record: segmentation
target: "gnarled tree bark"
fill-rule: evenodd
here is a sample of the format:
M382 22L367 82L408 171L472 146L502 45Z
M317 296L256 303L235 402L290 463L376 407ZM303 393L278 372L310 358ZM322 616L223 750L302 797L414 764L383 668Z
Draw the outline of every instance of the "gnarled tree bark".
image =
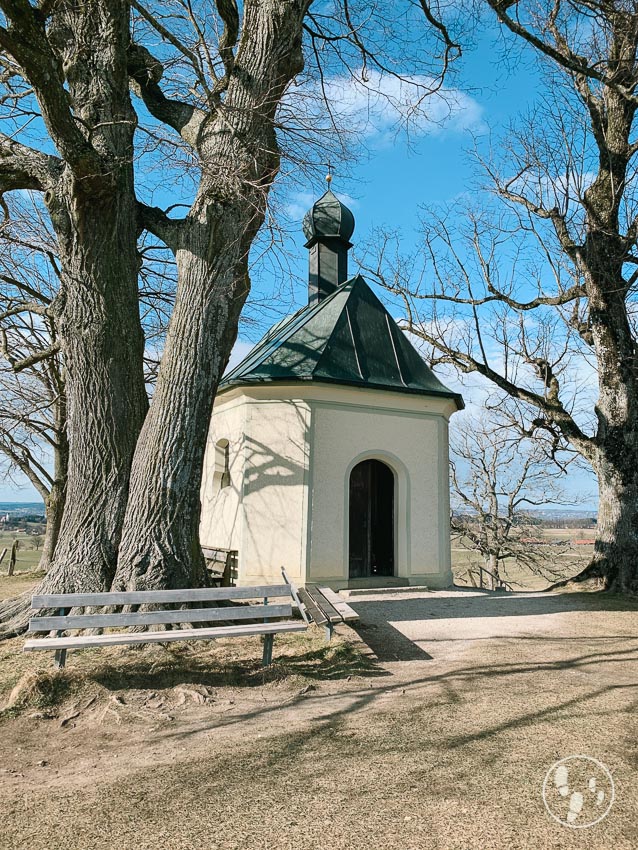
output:
M27 3L4 0L0 4L9 22L7 30L0 28L0 44L13 57L35 92L47 129L60 157L48 157L5 139L0 160L1 188L34 188L43 191L58 242L61 271L60 292L50 308L57 324L66 371L69 455L66 502L52 565L38 590L46 592L99 591L108 589L114 574L127 496L132 455L148 405L143 376L143 339L137 299L138 258L136 248L138 218L133 179L133 135L137 120L130 101L127 65L129 38L129 3L124 0L88 0L82 4L68 3L50 4L45 15ZM24 612L11 611L23 622Z
M215 392L234 343L239 314L249 290L247 265L250 246L265 216L267 195L280 165L274 125L276 109L288 84L303 67L302 28L308 0L254 0L244 4L241 38L234 58L230 46L225 47L226 97L209 115L167 100L145 70L139 51L132 54L131 72L133 83L153 114L170 123L194 149L203 171L196 199L187 217L179 222L158 222L157 213L145 215L149 227L174 250L178 269L177 294L155 392L134 457L130 491L114 588L184 587L200 580L203 564L199 543L200 489L204 451ZM227 32L238 34L232 11L236 4L225 4Z

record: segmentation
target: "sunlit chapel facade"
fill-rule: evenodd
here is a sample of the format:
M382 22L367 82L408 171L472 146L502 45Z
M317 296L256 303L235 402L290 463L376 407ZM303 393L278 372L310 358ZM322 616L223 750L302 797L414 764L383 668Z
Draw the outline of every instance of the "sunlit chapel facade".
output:
M462 398L445 387L435 376L362 276L348 277L348 254L355 221L352 214L329 189L307 214L303 223L309 257L309 294L307 306L273 327L247 357L225 377L216 399L209 434L202 491L201 545L238 550L238 584L280 582L282 565L297 584L320 583L336 589L357 586L424 585L437 589L452 584L449 529L448 420L462 405Z

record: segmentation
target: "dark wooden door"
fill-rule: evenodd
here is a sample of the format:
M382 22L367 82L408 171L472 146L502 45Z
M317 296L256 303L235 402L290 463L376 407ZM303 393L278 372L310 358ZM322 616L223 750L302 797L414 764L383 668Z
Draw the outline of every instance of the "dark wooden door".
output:
M349 522L349 577L360 578L376 576L390 576L394 574L394 476L391 469L380 461L372 459L361 462L353 468L350 478Z

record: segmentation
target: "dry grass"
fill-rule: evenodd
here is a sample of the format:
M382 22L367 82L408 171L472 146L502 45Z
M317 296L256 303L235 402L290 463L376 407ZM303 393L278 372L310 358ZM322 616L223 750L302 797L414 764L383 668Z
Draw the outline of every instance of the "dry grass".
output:
M515 590L542 590L555 581L574 576L584 568L593 554L593 545L573 545L567 549L564 545L551 545L595 537L595 531L590 528L583 529L567 528L550 529L540 528L533 533L537 538L547 540L549 545L536 548L542 570L541 574L535 573L517 563L514 559L507 559L501 570L503 578L512 583ZM457 537L453 537L452 546L452 565L456 584L463 586L472 585L467 576L467 568L477 568L484 565L482 558L478 553L464 547Z
M29 570L19 570L15 572L13 576L7 576L6 571L2 570L4 574L0 574L0 601L16 596L33 589L36 584L45 574L41 572Z
M0 706L10 704L0 717L0 791L4 804L0 848L10 850L192 850L298 850L299 846L333 850L359 850L368 846L399 850L634 850L638 845L638 603L594 593L541 594L479 594L462 592L358 597L350 601L363 617L359 635L341 626L332 645L325 644L320 630L275 639L275 665L263 671L259 638L70 652L65 672L54 672L49 655L21 653L21 639L0 643ZM613 773L618 797L609 817L592 829L570 830L552 821L544 810L540 792L545 772L555 760L579 752L601 759Z
M52 664L53 653L22 653L23 638L0 642L0 719L33 709L46 709L49 716L54 717L65 712L71 705L96 696L102 702L114 693L143 699L150 693L169 692L183 687L213 692L222 689L249 689L282 686L290 690L306 686L316 680L329 680L374 673L373 665L350 640L337 639L327 645L319 628L306 633L275 637L275 661L268 669L261 666L261 638L255 637L175 644L155 644L138 647L119 647L74 651L67 657L67 667L57 671Z
M33 535L29 534L0 531L0 554L5 547L8 550L0 567L0 571L6 574L8 566L11 548L15 540L19 540L19 548L17 553L16 566L16 571L21 572L27 572L36 569L40 559L42 552L41 548L36 549L33 539Z

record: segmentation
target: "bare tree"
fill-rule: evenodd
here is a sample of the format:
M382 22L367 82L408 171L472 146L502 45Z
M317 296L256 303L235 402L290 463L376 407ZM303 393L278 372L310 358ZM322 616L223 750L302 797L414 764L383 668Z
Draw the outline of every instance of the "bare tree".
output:
M387 253L376 267L390 289L404 299L408 329L431 347L435 359L478 374L534 411L534 430L569 442L592 466L598 478L599 500L598 532L593 560L578 578L600 577L608 588L627 593L638 592L638 401L635 310L638 216L635 176L635 115L638 104L638 13L633 4L611 0L588 2L519 2L514 5L486 0L506 33L532 47L542 59L546 82L542 105L520 127L511 129L501 147L503 159L484 163L500 207L476 213L462 224L451 210L428 218L421 280L408 270L408 260L387 263ZM581 392L587 367L595 377L597 397Z
M317 58L320 89L325 93L324 65L318 55L318 44L332 52L334 68L350 73L352 56L363 64L362 79L367 81L366 64L395 75L384 63L387 53L367 47L348 4L335 3L331 14L309 12L309 0L265 1L244 4L241 16L235 1L215 4L222 34L214 39L201 16L190 14L191 32L176 31L169 15L132 0L140 19L129 52L129 70L134 90L155 120L176 133L199 169L194 202L184 218L171 218L159 209L140 205L141 223L174 252L177 269L177 291L153 401L136 450L114 586L119 587L185 586L199 580L202 568L199 540L200 503L199 494L206 435L215 394L236 337L239 315L249 291L248 261L250 249L266 215L268 194L279 170L285 124L281 120L292 94L291 85L304 68L304 35L309 36L311 55ZM166 71L167 61L159 61L139 39L146 32L161 36L173 51L178 67L186 69L188 86ZM443 64L448 61L447 30L437 30L446 45ZM303 125L298 116L288 134L296 135ZM365 11L378 19L380 3Z
M55 243L37 209L11 202L11 212L0 229L0 451L9 474L15 471L26 477L37 491L45 504L47 524L40 564L41 570L47 570L52 560L61 524L66 492L68 455L65 378L55 320L49 310L58 288L58 266L53 253Z
M552 460L547 445L523 435L502 416L475 417L462 414L455 419L451 440L452 529L462 546L478 553L482 557L492 590L498 588L504 580L513 578L507 572L507 561L513 561L528 572L553 580L564 577L564 571L556 568L554 561L560 553L560 547L538 547L530 541L539 535L529 509L564 503L565 496L560 480L562 472Z
M426 2L416 9L444 48L439 58L422 38L398 35L388 23L397 14L394 3L340 3L309 14L310 0L221 0L217 2L93 0L80 4L0 0L0 43L7 131L0 143L0 193L27 188L43 193L58 244L60 289L51 306L65 366L69 416L69 464L67 501L54 562L42 590L105 590L117 566L115 586L168 587L198 582L203 571L198 542L200 477L206 433L215 392L236 335L239 314L249 289L248 254L266 214L268 193L279 171L282 147L302 165L301 150L308 152L315 121L286 122L297 111L291 87L304 67L304 37L316 74L305 81L304 96L328 100L324 74L357 74L360 84L373 90L382 73L397 76L397 65L409 61L418 79L408 80L415 110L423 97L440 89L440 76L417 76L428 67L446 68L455 45ZM144 347L137 286L140 259L135 240L145 232L174 255L177 286L149 413L143 378ZM182 185L186 214L173 203L159 209L152 195L168 191L171 171ZM154 186L149 177L155 169L162 177ZM323 129L339 139L330 120ZM396 103L409 113L403 92Z
M35 488L45 503L47 526L40 568L46 571L52 560L64 509L68 464L67 420L64 364L51 304L59 293L59 263L56 240L48 225L46 212L35 198L28 203L14 196L5 199L5 220L0 227L0 454L4 455L7 474L21 473ZM139 297L141 318L146 342L144 360L145 381L150 391L154 383L174 297L174 282L171 264L164 251L145 239L140 245L141 268Z
M132 455L147 406L143 374L143 340L138 307L138 214L133 183L133 138L137 120L130 101L127 56L129 41L129 4L124 0L88 0L84 3L1 0L0 54L4 135L0 139L0 191L31 190L42 194L56 238L60 270L60 289L46 311L54 322L64 362L68 413L69 458L66 503L52 566L42 584L42 591L106 590L113 576L127 495ZM24 623L24 603L4 605L5 616L20 614Z

